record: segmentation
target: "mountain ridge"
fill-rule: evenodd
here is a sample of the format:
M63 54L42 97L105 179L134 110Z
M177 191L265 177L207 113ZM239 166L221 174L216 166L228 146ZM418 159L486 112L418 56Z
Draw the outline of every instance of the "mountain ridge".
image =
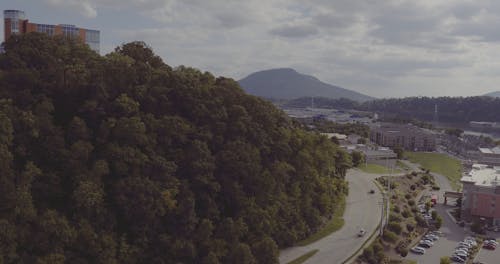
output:
M238 81L240 85L247 92L254 95L263 97L279 99L292 99L309 96L335 98L346 98L357 101L363 102L375 99L375 98L361 93L326 83L311 75L302 74L291 68L276 68L255 72L250 74L246 77Z

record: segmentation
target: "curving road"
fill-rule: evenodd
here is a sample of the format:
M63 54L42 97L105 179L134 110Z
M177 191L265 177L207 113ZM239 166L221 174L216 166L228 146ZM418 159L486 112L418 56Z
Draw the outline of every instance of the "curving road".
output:
M382 196L380 192L373 181L380 174L368 174L356 169L352 169L347 172L346 179L349 183L349 194L346 200L346 209L344 215L345 224L340 230L324 238L309 245L301 247L293 247L281 250L279 259L280 263L287 263L314 249L320 250L305 263L315 264L332 263L341 263L357 251L368 238L376 228L380 221ZM357 237L357 233L361 228L367 229L367 235L362 238ZM376 194L368 194L371 189L376 190Z

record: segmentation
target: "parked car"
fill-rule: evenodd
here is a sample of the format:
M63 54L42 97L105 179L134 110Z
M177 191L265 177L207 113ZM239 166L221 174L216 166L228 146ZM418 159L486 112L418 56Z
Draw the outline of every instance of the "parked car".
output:
M470 248L473 246L471 244L463 241L461 242L459 242L458 245L460 246L464 246L468 248Z
M357 237L362 237L366 234L366 230L362 229L360 229L357 235L359 236Z
M424 238L429 240L436 241L440 238L439 237L435 235L431 234L428 234L424 236Z
M492 244L496 246L498 246L499 242L495 241L497 240L493 240L489 239L491 240L485 240L484 243L487 244Z
M418 247L427 248L431 248L429 247L433 246L426 243L420 243L419 242Z
M373 190L372 188L369 192L370 194L374 194L375 192L374 188Z
M455 254L460 255L468 256L469 255L468 251L466 251L462 249L457 249L459 250L455 250Z
M485 244L484 243L483 248L491 250L495 250L496 249L496 245L492 244Z
M423 239L418 243L425 243L430 245L431 246L435 245L434 244L433 241L427 239Z
M451 260L455 262L462 263L464 263L466 259L464 259L456 255L452 255L454 256L451 256Z
M467 248L469 247L459 246L454 249L456 250L463 250L467 252L469 251L469 248Z
M425 248L419 247L417 246L412 248L411 247L410 251L417 254L425 254L425 250L426 252Z
M437 230L433 231L430 231L429 233L439 237L444 235L443 234L441 231Z
M464 242L469 244L471 247L476 246L477 246L477 242L474 240L469 240L465 239Z

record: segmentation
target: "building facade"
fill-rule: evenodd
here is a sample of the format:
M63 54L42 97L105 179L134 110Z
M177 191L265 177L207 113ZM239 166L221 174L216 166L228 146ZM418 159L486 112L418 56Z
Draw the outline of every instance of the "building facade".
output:
M400 147L406 150L413 151L434 151L436 148L436 137L438 136L431 132L412 125L383 124L384 125L376 126L370 128L370 140L375 143L381 146L393 148L396 147Z
M469 173L462 177L461 181L463 185L463 194L461 212L462 218L467 221L471 221L475 219L481 219L490 225L495 225L500 226L500 167L486 165L484 164L474 164L471 171Z
M79 28L74 25L60 24L56 25L31 23L28 19L26 19L24 11L16 10L4 10L4 38L5 42L11 36L15 34L24 34L32 32L37 32L44 33L50 36L61 35L63 36L77 39L88 45L91 49L99 53L100 49L100 31L89 29Z

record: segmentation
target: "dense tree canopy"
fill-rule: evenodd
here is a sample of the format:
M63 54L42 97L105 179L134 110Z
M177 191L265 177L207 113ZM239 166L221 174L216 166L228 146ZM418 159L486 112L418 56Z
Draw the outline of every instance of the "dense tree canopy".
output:
M351 161L349 157L323 136L302 130L269 103L244 93L234 81L182 66L174 69L168 66L143 43L135 42L125 44L106 56L100 56L79 42L32 33L22 36L12 36L4 45L6 52L0 56L0 263L277 263L278 248L290 245L317 230L333 212L335 205L347 191L344 174Z
M413 118L421 120L430 121L434 120L435 105L438 109L438 117L440 122L461 123L466 123L470 121L500 121L500 98L489 97L485 96L477 96L475 97L411 97L399 99L382 99L366 102L359 106L358 109L382 113L386 117L392 117Z

